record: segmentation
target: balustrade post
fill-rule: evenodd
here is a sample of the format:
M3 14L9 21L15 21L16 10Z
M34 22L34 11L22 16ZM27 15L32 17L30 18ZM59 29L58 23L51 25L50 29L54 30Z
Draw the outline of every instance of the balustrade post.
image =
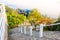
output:
M21 32L22 33L23 33L22 29L22 25L20 28Z
M32 36L32 26L30 26L30 36Z
M24 26L24 34L26 34L26 26Z
M40 28L38 29L40 29L39 33L39 37L43 37L43 24L40 24Z

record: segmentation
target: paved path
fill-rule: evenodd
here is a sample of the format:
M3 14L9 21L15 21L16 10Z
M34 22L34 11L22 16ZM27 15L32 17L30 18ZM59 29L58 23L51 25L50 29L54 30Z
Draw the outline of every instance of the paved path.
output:
M9 33L9 40L60 40L60 31L46 31L46 32L44 32L44 37L41 38L38 35L39 32L33 31L33 36L29 36L29 32L27 33L27 35L23 34L20 33L18 28L11 29L10 33ZM29 30L28 31L29 31Z

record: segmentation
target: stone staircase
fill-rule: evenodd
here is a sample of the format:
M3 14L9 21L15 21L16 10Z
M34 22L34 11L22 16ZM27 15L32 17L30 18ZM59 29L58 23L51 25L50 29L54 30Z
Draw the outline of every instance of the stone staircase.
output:
M34 31L33 32L33 36L30 36L28 32L26 33L28 34L24 34L19 32L19 28L13 28L15 29L11 29L9 33L9 39L7 40L60 40L60 32L58 31L48 31L44 32L44 37L40 38L38 34L38 32Z

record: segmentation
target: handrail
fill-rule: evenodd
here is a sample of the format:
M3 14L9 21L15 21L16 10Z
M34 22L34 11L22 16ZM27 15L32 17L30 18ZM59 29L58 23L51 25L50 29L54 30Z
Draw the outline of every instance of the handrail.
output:
M45 25L43 26L48 26L59 25L60 23L57 23L53 24Z
M5 23L6 16L5 11L5 7L4 3L1 3L0 4L2 4L1 7L1 13L0 11L1 16L0 19L1 17L0 22L0 40L8 40L8 36L6 35L8 35L7 30L8 32L6 22Z

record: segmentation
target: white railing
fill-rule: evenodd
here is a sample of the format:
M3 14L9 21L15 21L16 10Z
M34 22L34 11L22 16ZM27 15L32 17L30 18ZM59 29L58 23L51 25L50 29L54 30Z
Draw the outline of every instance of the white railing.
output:
M0 7L0 40L5 40L5 33L6 29L4 28L6 28L5 21L6 14L5 13L5 5L2 3L0 3L1 4Z
M43 37L43 27L46 26L58 25L60 24L60 23L56 23L56 24L45 25L41 24L39 26L39 37ZM25 31L27 31L27 27L26 26L19 26L20 28L20 32L26 34L28 33ZM30 30L29 32L31 33L29 33L31 37L33 34L32 32L33 26L29 26L31 27L28 27ZM24 31L21 30L25 29L24 30Z
M44 25L45 26L50 26L55 25L59 25L60 23L56 23L54 24Z
M27 34L27 27L23 25L19 26L20 28L20 32L26 34ZM40 24L39 29L40 30L39 33L39 37L43 37L43 24ZM29 30L29 35L32 36L33 35L32 31L33 32L32 28L33 30L33 26L30 26L28 27L30 31Z

